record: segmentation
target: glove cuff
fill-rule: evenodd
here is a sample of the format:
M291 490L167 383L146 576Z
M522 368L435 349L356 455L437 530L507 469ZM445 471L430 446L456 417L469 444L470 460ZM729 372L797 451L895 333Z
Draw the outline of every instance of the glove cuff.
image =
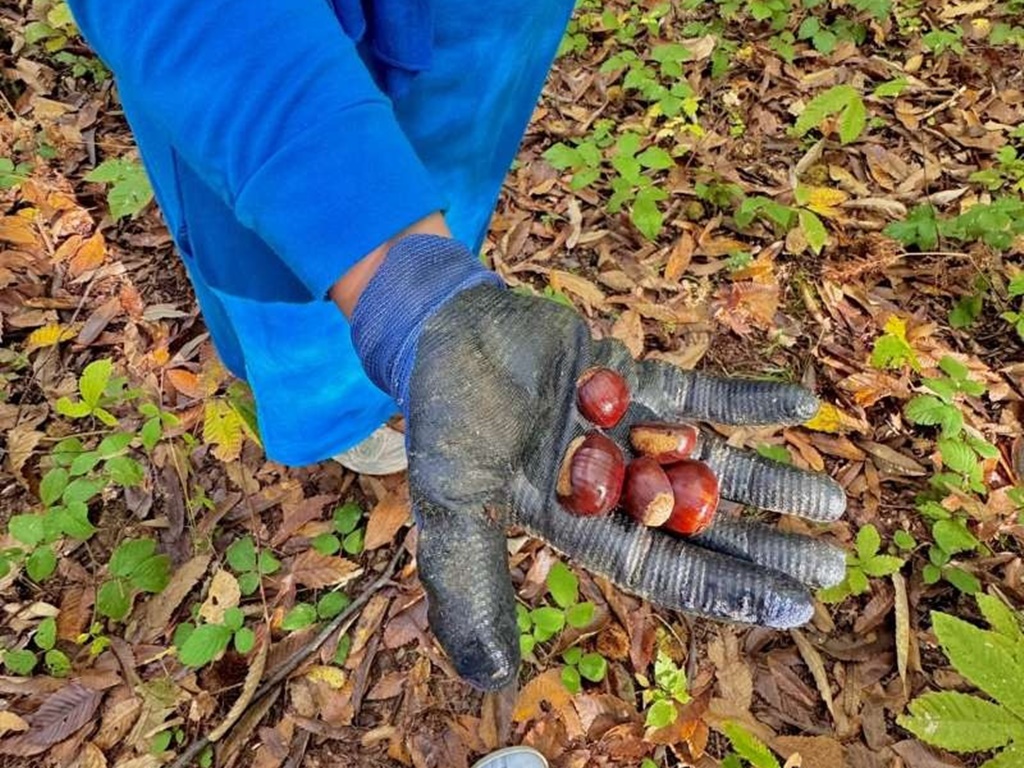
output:
M459 241L434 235L411 235L401 239L389 249L382 263L360 296L350 319L354 347L370 380L394 398L403 411L407 411L407 396L420 334L425 323L438 309L458 293L481 284L504 285L497 274L489 270Z

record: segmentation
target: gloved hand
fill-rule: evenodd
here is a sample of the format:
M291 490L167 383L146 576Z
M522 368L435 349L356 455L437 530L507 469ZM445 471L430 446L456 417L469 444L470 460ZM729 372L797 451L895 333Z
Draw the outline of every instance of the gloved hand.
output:
M430 626L462 676L481 689L498 689L515 677L520 658L514 594L507 569L506 526L519 525L578 564L659 605L714 618L784 628L805 624L813 610L810 588L835 584L844 577L843 552L823 543L722 514L709 530L689 540L639 524L621 511L605 517L577 517L566 512L556 499L556 476L567 446L574 437L596 428L581 416L576 405L577 378L593 366L613 368L629 382L633 400L624 420L609 433L629 455L626 432L633 421L703 420L725 424L798 424L815 415L819 402L805 390L791 385L718 378L680 370L660 362L634 362L618 341L594 341L577 312L545 299L521 296L503 289L500 280L455 240L416 234L395 244L359 299L351 319L355 344L371 379L394 396L406 412L412 501L419 530L418 570L428 595ZM836 519L845 509L845 494L834 481L733 448L704 431L694 455L715 470L724 499L819 521Z

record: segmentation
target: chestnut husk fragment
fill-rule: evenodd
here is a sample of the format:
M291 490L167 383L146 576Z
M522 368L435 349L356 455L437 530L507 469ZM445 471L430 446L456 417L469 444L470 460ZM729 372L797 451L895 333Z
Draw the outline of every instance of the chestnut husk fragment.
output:
M620 498L625 474L625 461L621 450L611 439L599 433L593 432L571 442L568 448L559 473L556 488L557 499L567 511L580 516L605 515L617 506Z
M630 442L633 449L644 456L648 456L665 465L688 459L696 447L698 432L696 427L689 424L650 422L633 424L630 428Z
M654 458L642 456L629 463L627 467L622 501L625 509L634 519L645 525L655 527L663 525L670 517L674 508L674 496L672 486L664 469Z
M577 404L581 413L587 420L600 427L606 429L616 426L628 409L630 398L628 383L618 372L608 368L594 368L585 372L577 383Z
M712 522L719 503L720 491L718 480L711 468L703 462L692 460L686 460L668 466L665 470L673 489L674 503L672 514L662 527L685 536L692 536L706 529Z

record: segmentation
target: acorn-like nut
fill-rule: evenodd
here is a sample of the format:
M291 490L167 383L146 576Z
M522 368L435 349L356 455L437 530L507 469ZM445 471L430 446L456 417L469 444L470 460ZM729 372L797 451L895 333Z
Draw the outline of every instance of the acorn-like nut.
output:
M672 487L664 469L656 460L650 457L642 456L629 463L626 470L626 477L623 492L623 505L628 513L639 522L645 525L655 527L663 525L669 518L674 508L674 496Z
M606 368L594 368L585 372L577 384L577 401L580 412L588 420L598 426L607 429L615 426L627 411L630 399L629 387L625 379L616 371Z
M710 525L718 506L720 491L717 478L711 469L703 462L692 460L687 460L668 466L665 470L673 490L674 502L673 512L663 527L682 535L691 536L701 532Z
M630 427L630 442L635 451L643 455L651 457L661 464L671 464L689 458L696 446L698 434L697 429L694 425L653 422L638 423Z
M560 503L571 513L582 516L592 516L608 514L618 503L622 489L625 471L625 464L622 452L612 440L596 432L574 440L568 448L557 479L556 492Z

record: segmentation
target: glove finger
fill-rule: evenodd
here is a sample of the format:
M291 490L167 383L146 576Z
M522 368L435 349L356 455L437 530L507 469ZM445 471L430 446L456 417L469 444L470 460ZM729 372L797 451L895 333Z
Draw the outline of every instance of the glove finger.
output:
M841 582L845 575L845 552L822 541L800 535L781 531L754 520L719 515L712 527L691 539L694 544L783 573L812 588L829 587Z
M520 661L519 636L515 614L515 597L509 575L505 531L501 523L482 512L456 512L420 499L417 503L418 545L417 560L419 575L429 598L428 616L430 627L461 676L477 688L489 691L502 688L515 678Z
M813 613L813 602L809 590L791 577L724 554L703 548L685 540L638 524L624 514L585 518L568 515L552 499L546 504L538 490L521 478L515 484L517 522L583 567L608 578L622 588L662 606L718 619L759 624L776 628L791 628L807 622Z
M645 361L637 365L637 387L634 394L636 400L666 420L682 419L697 419L723 424L741 425L800 424L812 418L819 408L819 400L804 388L791 384L719 377L679 369L667 363L656 361Z
M794 515L815 521L832 521L841 516L846 509L846 494L841 486L825 474L810 472L777 462L750 452L731 447L719 439L702 432L697 457L709 465L718 478L722 497L733 501L771 511Z

